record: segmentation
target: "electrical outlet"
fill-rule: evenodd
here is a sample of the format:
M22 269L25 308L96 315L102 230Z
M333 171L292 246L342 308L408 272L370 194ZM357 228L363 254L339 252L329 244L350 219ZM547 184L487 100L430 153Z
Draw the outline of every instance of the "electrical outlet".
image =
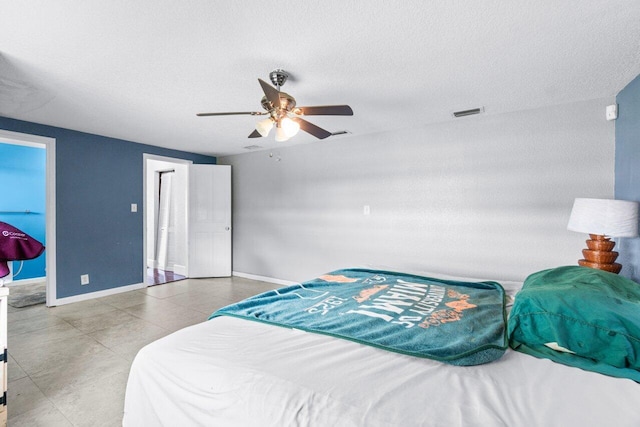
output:
M89 283L89 276L88 274L84 274L80 276L81 284L82 285L88 285Z
M137 204L136 203L132 203L131 206L131 212L135 213L136 212L138 211L137 206Z

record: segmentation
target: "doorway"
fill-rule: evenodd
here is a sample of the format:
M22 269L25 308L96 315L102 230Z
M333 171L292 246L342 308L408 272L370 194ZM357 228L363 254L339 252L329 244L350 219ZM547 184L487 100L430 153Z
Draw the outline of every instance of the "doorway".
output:
M5 175L2 181L7 184L9 174L24 172L25 176L21 178L13 195L9 194L10 184L4 189L5 193L0 210L0 221L13 225L45 244L46 252L35 260L10 262L11 273L1 281L13 288L10 292L9 304L16 308L21 308L46 302L47 306L56 305L55 275L55 139L33 135L0 130L0 144L3 148L3 164L0 164L0 172L4 168ZM9 164L10 160L6 153L10 153L15 164Z
M231 166L225 165L193 164L193 161L143 154L144 188L143 192L144 204L144 257L145 282L148 286L188 278L219 277L230 277L232 273L231 232Z
M187 221L188 167L193 162L184 160L144 154L144 165L145 184L144 193L144 236L145 284L151 286L181 280L187 278Z

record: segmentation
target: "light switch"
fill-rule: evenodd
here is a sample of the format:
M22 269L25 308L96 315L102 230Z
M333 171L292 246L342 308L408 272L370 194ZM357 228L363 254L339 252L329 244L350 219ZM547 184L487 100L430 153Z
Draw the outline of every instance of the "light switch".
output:
M132 203L131 206L131 212L137 212L137 205L136 203Z
M368 205L364 205L363 210L363 214L366 215L370 215L370 206Z

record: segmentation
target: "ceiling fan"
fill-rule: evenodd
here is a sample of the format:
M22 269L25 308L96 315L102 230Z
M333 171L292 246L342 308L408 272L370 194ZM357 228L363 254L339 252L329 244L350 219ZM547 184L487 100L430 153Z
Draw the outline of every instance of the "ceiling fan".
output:
M261 103L265 111L261 112L231 112L209 113L198 113L197 116L252 115L268 115L269 117L258 122L254 131L250 134L248 138L266 137L275 124L276 130L275 140L279 142L286 141L297 133L300 129L320 139L328 138L332 133L305 120L301 116L324 115L353 116L353 110L347 105L310 106L304 107L297 107L295 98L280 90L290 75L282 69L277 69L268 74L275 88L263 80L258 79L264 93Z

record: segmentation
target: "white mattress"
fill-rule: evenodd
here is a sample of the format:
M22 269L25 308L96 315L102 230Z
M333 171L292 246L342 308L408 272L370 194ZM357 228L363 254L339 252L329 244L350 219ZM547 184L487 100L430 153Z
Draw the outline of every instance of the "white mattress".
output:
M389 352L348 341L229 317L221 317L179 331L147 346L140 351L132 365L126 392L123 426L477 426L640 426L640 385L630 380L614 378L565 366L509 350L502 358L492 364L470 367L459 367Z

